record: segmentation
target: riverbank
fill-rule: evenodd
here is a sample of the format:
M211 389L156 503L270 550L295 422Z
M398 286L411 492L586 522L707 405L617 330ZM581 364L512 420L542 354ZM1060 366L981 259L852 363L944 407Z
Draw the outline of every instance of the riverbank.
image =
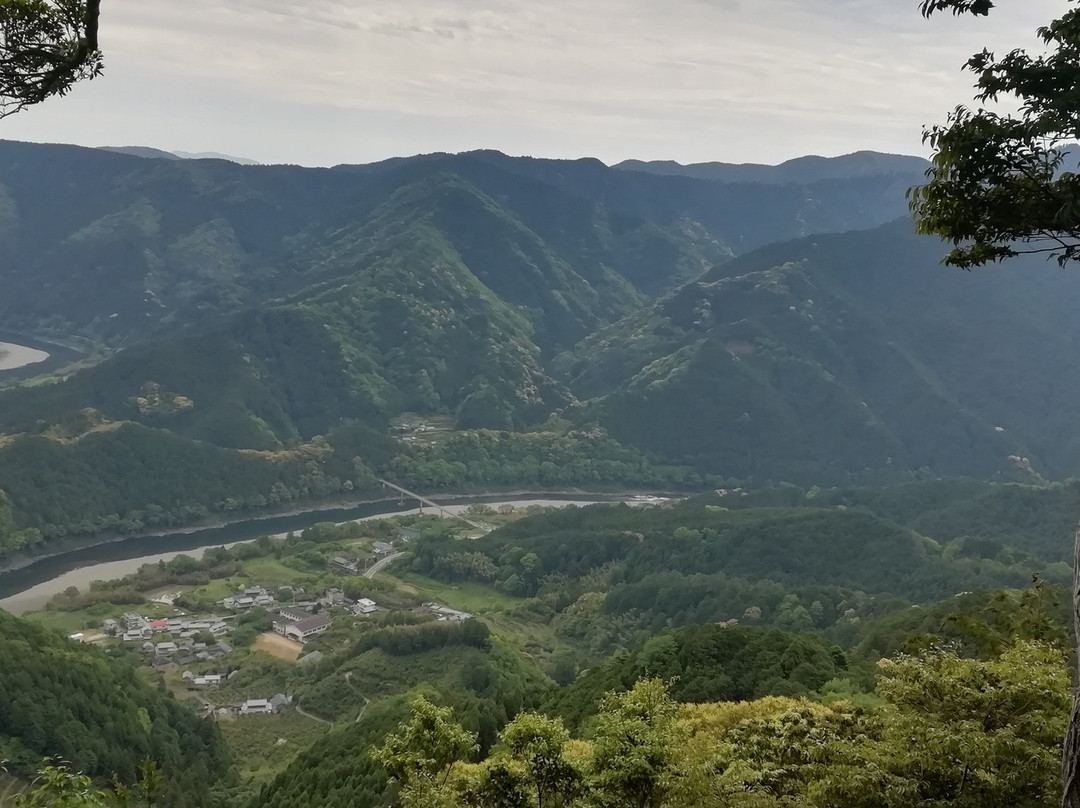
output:
M278 535L301 530L320 522L362 521L402 514L420 514L420 508L399 506L393 499L365 503L367 513L356 513L357 508L315 509L296 514L254 518L215 528L179 531L151 536L131 537L37 560L29 566L0 576L0 608L17 615L43 608L51 598L71 586L84 589L93 581L115 579L134 572L144 564L170 560L181 554L198 555L212 547L229 546L265 535ZM606 494L533 492L516 495L512 493L442 497L434 500L450 513L460 513L473 504L558 507L613 502L630 501L637 493ZM287 520L288 526L278 529ZM108 557L109 551L119 551Z
M384 515L406 511L401 498L396 497L359 498L320 500L307 506L278 511L264 511L231 519L209 519L200 523L135 534L101 534L61 540L54 543L54 549L47 553L30 556L15 556L0 565L0 594L4 592L3 582L4 576L21 571L43 562L110 545L173 536L184 536L225 529L239 525L255 525L261 522L268 523L321 513L328 517L317 521L352 521L348 516L335 520L335 512L349 513L365 507L385 505ZM513 489L504 491L464 492L441 493L427 498L439 505L461 502L468 504L490 504L508 498L532 499L550 497L558 500L593 497L598 501L617 501L643 495L656 495L657 491L595 490L576 489L548 490ZM684 497L687 493L659 492L660 497ZM391 508L392 503L399 503L399 507ZM303 529L307 524L290 529ZM403 502L414 501L406 497Z
M17 344L5 342L0 342L0 371L8 371L43 362L50 358L50 354L45 351Z

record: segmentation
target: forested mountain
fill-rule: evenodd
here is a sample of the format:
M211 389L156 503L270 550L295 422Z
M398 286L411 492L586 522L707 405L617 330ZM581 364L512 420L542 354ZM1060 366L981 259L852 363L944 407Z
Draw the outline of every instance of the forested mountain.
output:
M939 268L940 246L896 220L919 160L870 154L794 163L753 181L729 182L605 167L601 162L513 158L494 152L429 155L333 169L241 165L215 160L156 160L97 150L3 142L0 153L0 331L81 346L88 358L63 369L59 360L0 379L0 446L0 553L21 547L38 552L55 537L178 523L208 515L361 491L380 475L430 490L464 487L632 484L684 487L789 481L804 485L890 482L943 474L1030 481L1077 473L1080 453L1070 414L1080 380L1071 359L1079 345L1072 313L1080 282L1039 263L969 276ZM440 418L459 434L437 441L398 442L390 428L402 415ZM218 493L178 484L170 467L213 482Z
M195 808L209 803L209 787L227 771L227 756L216 725L151 686L125 659L114 659L97 649L85 647L0 611L0 750L0 756L9 771L23 775L35 772L44 756L55 756L103 782L116 776L120 783L135 784L139 767L147 759L156 762L163 779L162 805L180 808Z
M511 304L535 308L542 302L526 292L564 295L563 305L581 305L622 278L643 291L659 291L702 271L701 255L710 260L784 237L877 224L902 212L902 202L875 177L828 181L807 187L734 185L615 171L596 161L541 161L483 152L455 156L435 155L358 168L313 169L285 166L241 166L223 161L150 160L97 150L5 142L0 145L0 250L6 294L0 308L3 324L14 330L84 335L113 344L126 344L165 325L188 327L327 279L318 250L334 252L333 241L366 224L378 231L359 234L368 248L387 253L393 244L379 244L388 204L406 204L409 219L424 218L452 243L461 240L461 260L508 290ZM483 215L495 211L510 240L476 241L475 234L491 227ZM462 206L444 181L452 175L480 195ZM431 263L407 264L407 274L428 273ZM348 264L350 273L364 270L364 262ZM570 285L557 284L553 271ZM424 200L413 210L417 192Z
M719 266L660 301L589 337L555 363L577 397L598 399L591 414L616 438L672 461L723 472L734 479L785 480L810 483L845 474L880 480L898 469L987 477L1038 473L1060 478L1077 470L1077 434L1069 403L1080 390L1080 378L1071 369L1080 341L1070 313L1080 294L1080 280L1036 258L1015 266L970 274L938 268L939 244L912 234L909 223L898 221L870 231L818 236L766 248Z

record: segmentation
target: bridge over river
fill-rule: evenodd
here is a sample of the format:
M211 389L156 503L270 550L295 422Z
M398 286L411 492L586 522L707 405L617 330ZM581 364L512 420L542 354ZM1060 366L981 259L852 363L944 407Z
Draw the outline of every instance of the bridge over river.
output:
M427 505L444 517L457 519L476 529L484 531L490 530L490 527L479 524L467 518L461 514L450 511L433 501L389 481L382 479L377 479L385 488L389 488L400 493L402 502L405 498L415 499L419 504L421 514L423 510L423 506Z

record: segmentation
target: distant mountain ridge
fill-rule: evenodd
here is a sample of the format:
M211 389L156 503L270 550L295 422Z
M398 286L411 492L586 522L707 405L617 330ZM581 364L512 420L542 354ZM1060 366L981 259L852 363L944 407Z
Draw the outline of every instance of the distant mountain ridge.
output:
M179 150L173 151L167 151L151 147L139 146L129 146L115 147L99 147L101 150L149 159L166 159L170 160L185 159L201 160L206 159L217 159L244 165L260 165L257 161L242 157L237 157L216 152L205 152L193 153Z
M870 151L861 151L836 157L803 156L775 165L746 163L742 164L715 162L683 164L673 161L652 161L626 160L614 165L615 169L642 172L670 176L683 176L723 182L746 182L776 184L792 183L803 184L831 180L895 174L911 179L913 184L920 183L930 164L928 160L915 156L890 154Z

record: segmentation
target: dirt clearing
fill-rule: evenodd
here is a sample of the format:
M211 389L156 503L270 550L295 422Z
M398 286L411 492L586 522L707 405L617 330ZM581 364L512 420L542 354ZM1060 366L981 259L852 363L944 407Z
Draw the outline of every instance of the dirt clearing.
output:
M294 661L301 655L304 645L273 632L264 632L257 637L254 644L254 648L265 652L277 658L290 661Z

